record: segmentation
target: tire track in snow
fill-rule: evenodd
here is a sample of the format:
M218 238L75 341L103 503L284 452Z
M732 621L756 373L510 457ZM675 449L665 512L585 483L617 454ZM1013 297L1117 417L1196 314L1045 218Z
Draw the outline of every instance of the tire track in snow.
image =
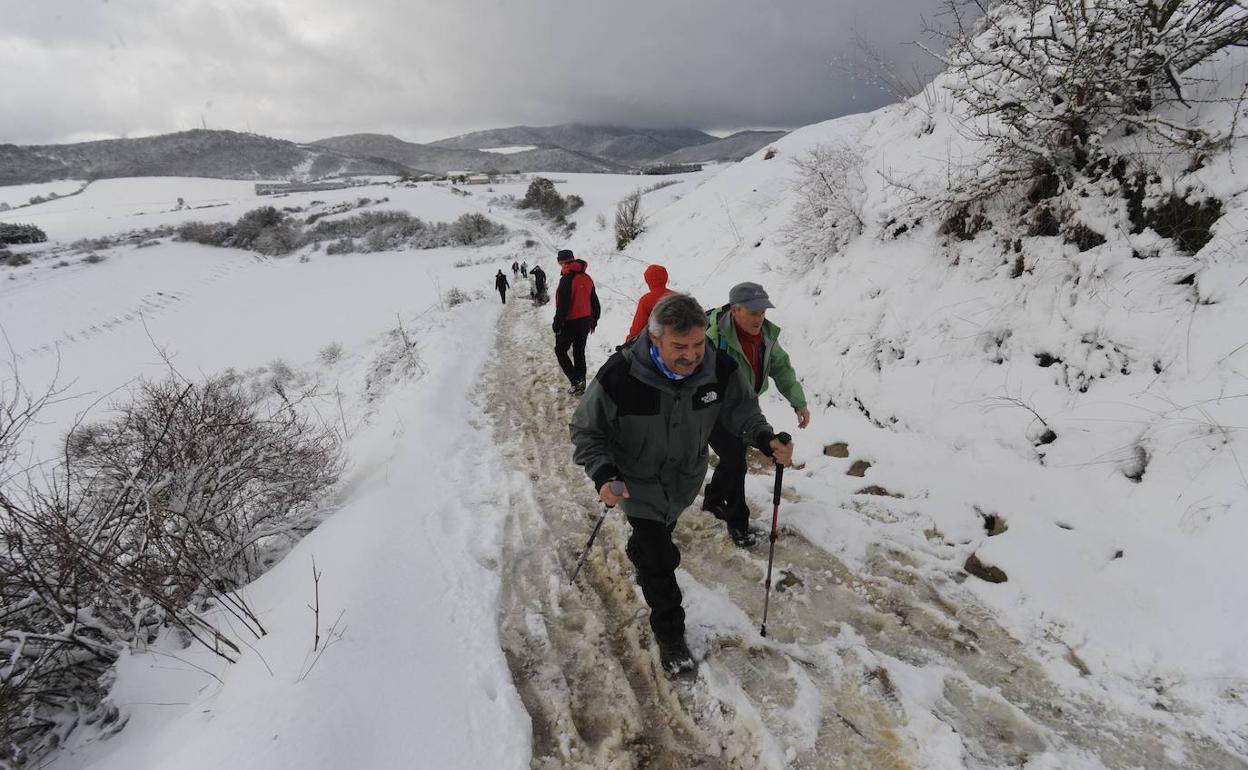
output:
M789 569L805 583L772 594L768 641L757 636L767 549L744 552L730 545L720 522L694 508L686 512L677 528L691 644L702 665L693 683L673 683L660 671L631 565L623 553L629 527L618 513L610 514L575 587L567 580L600 509L580 468L572 464L567 424L575 403L554 360L546 306L538 312L523 299L509 303L500 319L494 356L478 397L494 422L497 440L512 470L510 517L506 528L499 630L513 678L533 722L533 768L952 768L1021 767L1036 759L1045 767L1114 768L1246 768L1243 760L1207 737L1121 711L1087 693L1067 693L1051 681L1035 655L1005 632L967 590L898 547L877 543L861 575L793 531L785 532L776 552L776 576Z

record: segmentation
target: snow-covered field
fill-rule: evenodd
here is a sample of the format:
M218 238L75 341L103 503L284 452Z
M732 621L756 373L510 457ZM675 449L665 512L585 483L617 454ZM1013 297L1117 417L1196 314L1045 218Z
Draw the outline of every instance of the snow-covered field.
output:
M79 191L83 186L85 182L74 180L65 180L61 181L22 185L0 186L0 203L11 207L28 206L33 199L54 196L64 196Z
M1229 203L1208 247L1194 257L1132 258L1143 242L1121 234L1082 254L1054 237L1026 239L1024 276L1014 277L990 231L963 243L942 238L935 217L915 218L877 168L894 180L939 175L945 158L970 151L949 121L903 105L801 129L775 143L777 155L708 170L642 196L649 230L620 254L608 225L616 202L651 177L560 174L559 192L585 198L572 237L559 238L489 199L525 191L519 182L458 196L445 186L370 187L257 200L249 183L181 178L94 182L83 194L0 216L41 226L57 244L190 220L231 221L253 207L371 199L434 222L481 211L514 229L501 247L274 258L169 241L101 250L100 264L38 259L0 283L0 320L28 388L59 378L76 398L55 408L33 439L39 453L91 402L164 365L161 350L181 372L256 371L279 359L342 397L351 466L329 519L247 591L271 632L230 668L171 640L123 659L112 697L130 723L103 742L85 733L57 755L55 767L493 767L635 765L680 745L708 767L821 767L845 723L861 737L863 766L957 767L1135 767L1153 751L1154 767L1242 767L1248 759L1247 601L1248 485L1239 461L1248 414L1244 373L1248 265L1231 259L1244 244L1243 188L1225 158L1210 164L1203 182ZM763 282L815 416L804 432L773 391L763 401L775 427L794 433L800 468L787 473L777 565L803 582L773 601L775 641L752 639L761 601L760 559L735 553L697 511L680 527L691 642L704 665L690 692L654 680L621 545L624 526L614 521L582 587L568 587L562 574L595 513L589 483L567 468L566 401L549 359L548 308L498 304L495 294L451 308L438 303L449 288L490 291L493 272L521 258L554 272L553 249L567 246L588 260L605 312L589 351L593 369L622 341L648 262L665 264L675 287L717 306L739 280ZM834 258L798 265L785 249L798 156L830 142L855 146L863 157L863 233ZM377 389L368 375L398 322L417 336L421 366ZM342 613L342 638L311 662L311 559L322 572L322 615ZM1009 576L993 585L962 571L972 553ZM768 510L770 474L747 479L756 515ZM1037 445L1037 413L1058 439ZM331 342L346 352L333 364L317 356ZM823 453L835 442L847 443L847 458ZM856 460L872 464L862 477L846 474Z

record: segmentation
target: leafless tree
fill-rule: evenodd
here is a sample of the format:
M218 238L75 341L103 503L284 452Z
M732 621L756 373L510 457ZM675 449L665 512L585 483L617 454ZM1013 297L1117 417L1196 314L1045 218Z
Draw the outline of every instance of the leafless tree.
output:
M615 233L617 250L623 249L645 231L645 218L641 212L641 192L634 192L620 201L617 205L615 217Z

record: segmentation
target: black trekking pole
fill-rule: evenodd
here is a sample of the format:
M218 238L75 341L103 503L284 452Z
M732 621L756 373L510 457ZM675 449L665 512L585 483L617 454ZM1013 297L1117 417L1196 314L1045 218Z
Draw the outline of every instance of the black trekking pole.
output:
M771 530L767 571L765 583L765 597L763 617L760 632L762 637L767 637L766 623L768 611L775 543L778 538L778 513L781 496L781 489L784 466L776 462L776 472L773 496L773 514ZM781 432L776 437L781 443L787 445L791 440L791 435Z
M591 549L593 543L603 523L608 512L611 507L604 502L602 511L594 527L583 551L579 558L568 585L574 584L575 580L581 569ZM625 486L622 481L615 479L610 482L610 489L613 494L620 495L625 491Z

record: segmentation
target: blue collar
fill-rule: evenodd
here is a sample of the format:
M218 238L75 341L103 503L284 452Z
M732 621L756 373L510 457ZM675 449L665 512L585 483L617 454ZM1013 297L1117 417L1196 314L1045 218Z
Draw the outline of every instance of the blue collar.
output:
M660 372L669 380L678 381L685 379L688 375L680 375L670 370L662 361L655 345L651 341L649 348L651 358Z

